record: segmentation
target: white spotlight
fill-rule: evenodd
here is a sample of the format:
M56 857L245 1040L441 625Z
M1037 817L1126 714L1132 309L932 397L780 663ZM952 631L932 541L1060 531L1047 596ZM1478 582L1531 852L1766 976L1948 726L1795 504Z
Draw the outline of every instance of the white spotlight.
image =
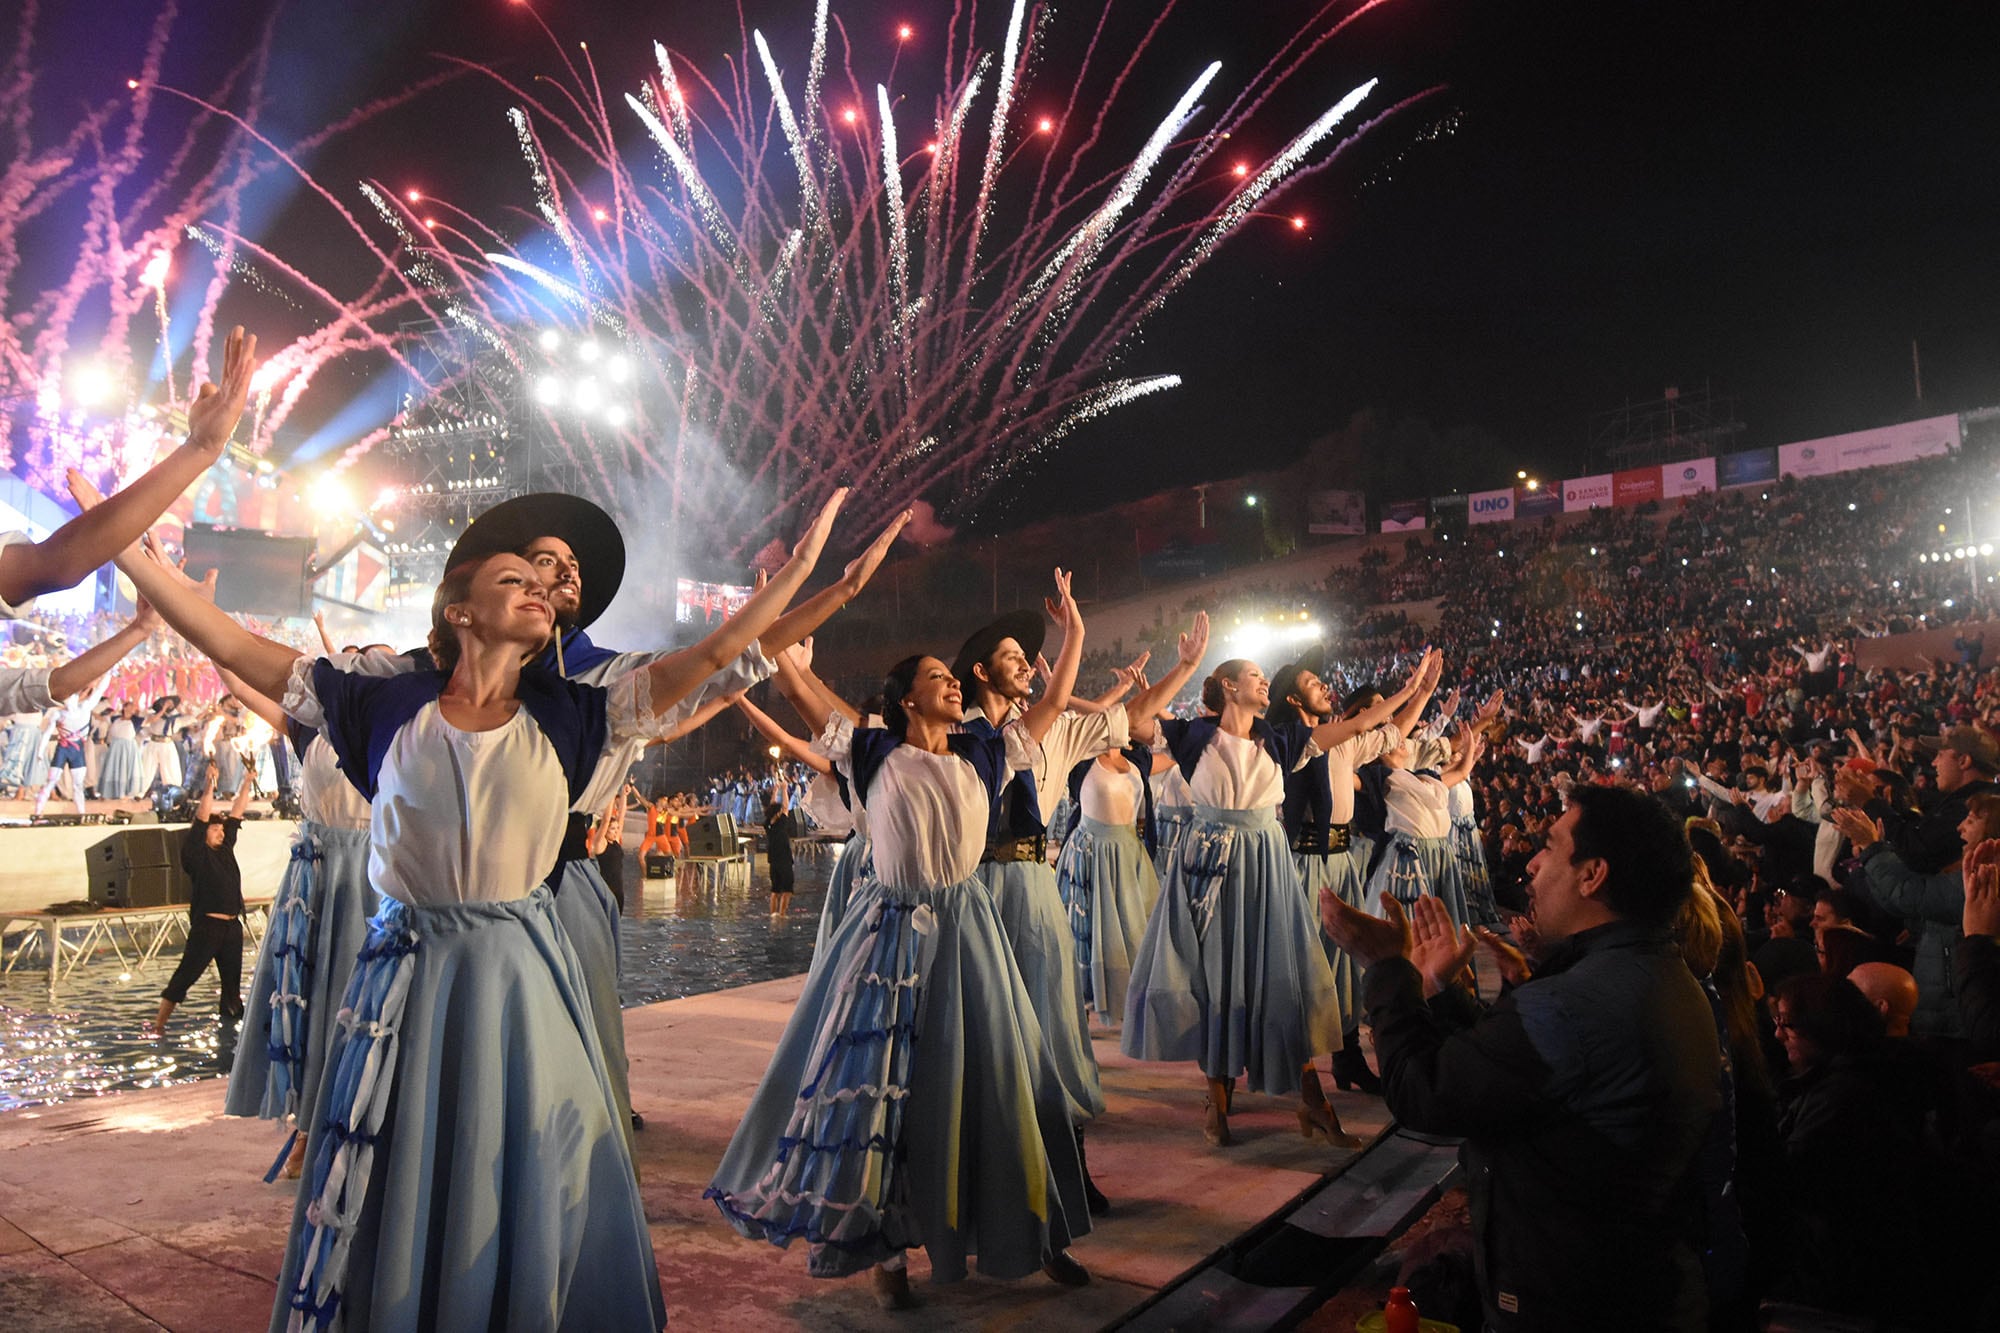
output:
M596 361L601 353L600 345L593 341L586 341L578 345L577 352L579 359L587 363Z
M552 353L558 351L562 343L562 334L555 328L545 328L538 336L538 343L543 352Z
M625 384L630 378L632 369L630 359L622 353L611 357L607 364L607 374L612 383Z
M557 376L545 375L538 380L535 387L536 400L544 406L558 406L565 398L563 382Z
M571 395L573 402L577 409L587 413L595 410L602 404L602 394L595 377L588 377L581 380L575 385Z

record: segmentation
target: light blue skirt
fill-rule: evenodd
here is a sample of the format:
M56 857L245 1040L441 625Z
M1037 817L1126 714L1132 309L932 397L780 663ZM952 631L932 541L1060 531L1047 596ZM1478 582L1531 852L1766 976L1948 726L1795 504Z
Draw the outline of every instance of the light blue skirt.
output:
M1495 898L1483 841L1475 822L1470 819L1453 819L1451 843L1460 871L1469 924L1497 927L1501 924L1501 915Z
M1062 1084L1073 1104L1073 1116L1079 1121L1101 1115L1105 1109L1100 1072L1090 1039L1082 985L1069 918L1053 869L1042 861L982 863L978 875L989 891Z
M27 785L31 747L39 740L41 733L38 726L22 725L10 725L5 734L4 752L0 754L0 789Z
M580 966L590 1013L622 1125L630 1135L629 1062L625 1045L622 1006L618 987L620 966L619 917L617 904L594 858L561 862L549 883L555 894L555 914L573 949Z
M1423 838L1404 832L1390 832L1367 885L1367 896L1372 902L1385 892L1407 907L1426 894L1440 898L1454 923L1462 926L1468 923L1465 888L1460 864L1449 837Z
M1163 885L1183 839L1193 819L1194 807L1156 805L1153 811L1155 826L1153 861L1158 882Z
M976 877L942 888L892 889L871 878L857 887L849 911L810 974L782 1038L706 1194L739 1233L784 1247L803 1237L814 1277L846 1277L918 1244L927 1249L935 1282L960 1281L975 1255L980 1273L1005 1280L1027 1276L1089 1228L1069 1106L990 897Z
M830 876L822 907L822 912L814 949L815 963L826 954L831 940L838 929L848 908L854 885L872 877L872 846L867 837L858 833L845 843L839 853Z
M1132 965L1160 891L1154 867L1135 828L1129 825L1108 824L1086 817L1081 819L1065 844L1056 868L1058 885L1068 911L1086 1005L1102 1022L1117 1023L1123 1019Z
M1344 904L1379 916L1381 909L1369 907L1366 891L1366 870L1375 845L1363 837L1352 837L1346 851L1327 854L1294 853L1294 860L1308 906L1316 922L1319 918L1319 890L1330 889ZM1361 1021L1360 984L1363 971L1348 954L1336 946L1321 930L1320 937L1325 956L1333 974L1337 999L1351 1032Z
M1276 1095L1297 1092L1303 1068L1316 1057L1342 1048L1343 1020L1333 975L1320 943L1316 911L1309 913L1284 830L1270 810L1239 811L1197 805L1192 823L1170 867L1133 969L1120 1043L1125 1055L1153 1062L1197 1061L1207 1079L1246 1076L1249 1091Z
M371 1330L663 1329L665 1316L646 1219L584 997L582 978L545 886L523 899L415 908L389 900L374 920L346 995L319 1092L309 1150L310 1168L298 1196L271 1328Z
M100 799L117 800L130 799L138 795L137 789L139 748L135 739L119 737L110 739L106 743L96 786Z
M255 967L236 1059L230 1072L224 1114L290 1121L303 1130L316 1096L338 1010L367 935L368 921L382 900L368 882L369 830L340 829L303 821L293 843L291 858L275 897Z

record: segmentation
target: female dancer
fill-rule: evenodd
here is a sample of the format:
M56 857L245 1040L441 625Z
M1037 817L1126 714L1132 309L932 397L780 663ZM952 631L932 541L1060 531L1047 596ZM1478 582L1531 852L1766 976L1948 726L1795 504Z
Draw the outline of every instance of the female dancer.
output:
M1358 1147L1325 1097L1312 1060L1340 1048L1344 1023L1336 988L1277 813L1284 794L1283 774L1308 761L1308 742L1327 752L1374 722L1347 720L1273 728L1263 717L1269 706L1269 683L1253 662L1225 661L1202 684L1202 706L1214 716L1158 723L1164 745L1187 779L1195 802L1192 824L1168 871L1132 973L1120 1048L1130 1057L1154 1061L1197 1060L1209 1085L1203 1135L1213 1145L1227 1145L1230 1082L1245 1072L1250 1089L1274 1095L1300 1092L1299 1129L1344 1147Z
M225 687L289 740L301 758L300 822L255 966L237 1057L230 1070L224 1114L283 1121L293 1128L266 1178L299 1178L305 1160L310 1122L341 1002L381 899L368 881L370 804L343 774L332 746L319 731L287 717L277 704L224 668L218 668ZM185 585L213 601L213 575L204 582Z
M1448 788L1465 783L1484 746L1478 733L1467 731L1452 760L1441 769L1417 768L1418 743L1405 739L1383 755L1381 764L1364 774L1364 781L1378 786L1386 817L1387 844L1372 872L1367 891L1369 898L1386 892L1408 906L1426 894L1439 897L1457 926L1469 925L1463 873L1452 843ZM1447 751L1443 741L1425 740L1425 759L1435 759Z
M1014 1279L1040 1270L1067 1286L1089 1281L1065 1247L1089 1227L1067 1100L993 904L975 876L993 808L1010 775L1030 757L992 730L964 731L960 685L940 659L914 656L894 666L884 684L884 728L855 728L834 761L872 821L874 868L810 975L773 1060L707 1192L738 1232L785 1246L803 1236L814 1276L842 1277L875 1265L877 1298L888 1309L912 1304L902 1251L922 1244L939 1283L961 1280L973 1255L986 1275Z
M1328 888L1350 905L1362 910L1372 842L1352 836L1356 771L1398 744L1426 708L1442 670L1441 656L1427 653L1402 689L1386 700L1378 694L1346 715L1370 726L1286 774L1282 817L1308 904L1316 914L1319 890ZM1360 1044L1359 970L1347 954L1321 935L1346 1023L1341 1047L1334 1053L1332 1070L1336 1085L1343 1090L1354 1087L1379 1096L1380 1082L1368 1066ZM1294 663L1280 669L1270 690L1274 699L1267 719L1275 726L1329 721L1335 711L1331 691L1313 671Z
M1104 754L1074 767L1069 779L1070 807L1076 813L1056 865L1059 890L1070 915L1086 1008L1105 1024L1122 1020L1132 962L1160 891L1153 863L1153 800L1148 778L1156 765L1163 768L1172 762L1168 756L1156 755L1141 741L1123 751Z
M837 491L783 567L734 619L699 644L599 689L520 665L550 639L554 618L535 569L515 554L493 554L448 570L434 599L431 646L439 671L371 678L255 637L133 550L119 563L195 646L326 735L347 774L371 801L370 882L391 900L375 919L346 997L311 1129L311 1181L298 1200L272 1327L488 1328L492 1327L663 1328L665 1316L634 1171L575 958L542 880L563 842L568 813L606 749L648 732L660 714L743 650L777 617L814 565L844 493Z
M105 751L99 774L98 789L101 798L111 800L127 800L137 795L136 786L139 762L137 702L128 699L121 703L107 725Z

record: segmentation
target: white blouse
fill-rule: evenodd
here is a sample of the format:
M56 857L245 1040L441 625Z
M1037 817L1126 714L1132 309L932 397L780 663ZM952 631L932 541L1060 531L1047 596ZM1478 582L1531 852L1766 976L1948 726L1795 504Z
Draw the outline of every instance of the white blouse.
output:
M1148 779L1154 786L1155 808L1184 809L1191 806L1195 800L1177 763Z
M1359 768L1378 759L1401 743L1401 734L1394 723L1388 723L1348 738L1327 751L1331 801L1330 823L1343 826L1354 820L1355 776Z
M481 733L462 730L445 721L437 702L429 702L395 734L382 761L370 814L370 881L378 891L411 905L430 906L473 901L513 901L530 895L555 866L567 826L568 784L555 750L523 705L501 726ZM611 683L607 704L607 751L655 728L646 672L633 672ZM311 676L315 658L302 656L295 664L281 705L287 714L316 729L326 722ZM329 660L346 670L354 656L340 653Z
M1391 770L1385 787L1386 828L1389 833L1407 833L1420 838L1440 838L1450 834L1449 799L1445 785L1439 778L1418 776L1407 770Z
M301 760L300 797L301 811L305 820L331 828L364 829L370 827L371 813L369 803L339 768L337 757L324 736L316 733Z
M953 753L935 754L904 743L890 751L875 774L865 801L865 832L870 839L875 872L891 888L938 887L960 883L976 872L986 848L991 801L973 765ZM859 812L863 807L852 769L852 725L837 716L829 725L830 757L848 780ZM1030 769L1035 755L1022 738L1003 731L1009 772Z
M1081 785L1080 803L1083 816L1104 824L1130 826L1136 822L1143 797L1143 779L1136 768L1128 767L1125 772L1117 772L1101 762L1092 761Z
M1218 729L1202 754L1189 785L1195 803L1230 810L1276 810L1284 798L1283 778L1277 763L1252 737L1240 737Z

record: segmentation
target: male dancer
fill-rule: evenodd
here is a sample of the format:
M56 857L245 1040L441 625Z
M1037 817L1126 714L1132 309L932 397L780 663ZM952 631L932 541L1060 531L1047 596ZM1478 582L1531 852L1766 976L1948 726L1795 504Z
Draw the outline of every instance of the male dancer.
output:
M604 685L667 655L667 651L619 652L594 644L584 630L609 607L623 578L624 542L609 514L585 499L552 493L536 493L501 502L470 524L448 557L447 567L502 551L518 553L538 572L554 612L557 636L538 665L587 684ZM590 824L624 782L646 741L635 741L602 757L589 784L571 808L569 833L549 882L556 896L557 914L577 950L613 1089L634 1130L643 1127L643 1118L631 1111L621 1005L618 992L618 906L587 846ZM718 669L679 705L682 735L727 706L730 697L768 677L774 668L768 656L809 634L862 590L911 516L906 510L824 591L781 616L752 649Z
M1125 704L1114 703L1099 712L1062 712L1040 734L1025 737L1034 762L1004 789L980 870L1008 936L1036 1013L1079 1119L1093 1118L1104 1109L1099 1071L1088 1034L1081 978L1067 911L1046 853L1046 830L1075 765L1130 745L1134 720L1146 739L1155 714L1191 677L1206 646L1205 637L1160 680ZM1026 728L1036 666L1047 629L1042 614L1015 611L979 629L962 645L952 670L964 690L967 725L983 723L999 730ZM1064 606L1047 605L1049 615L1068 614L1063 652L1080 649L1084 626L1061 570L1056 574ZM1110 1203L1090 1178L1085 1160L1086 1197L1092 1214L1106 1213ZM1083 1130L1077 1125L1079 1157L1083 1158Z

